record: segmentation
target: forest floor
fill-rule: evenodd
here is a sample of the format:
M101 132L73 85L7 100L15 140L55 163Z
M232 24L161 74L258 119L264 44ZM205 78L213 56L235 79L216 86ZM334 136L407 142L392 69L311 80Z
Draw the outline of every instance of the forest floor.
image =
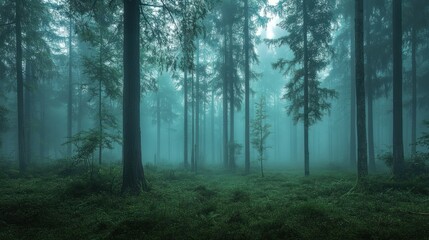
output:
M196 174L182 170L171 170L149 167L145 169L151 190L138 196L121 196L120 191L121 166L113 166L100 168L92 181L78 169L65 168L60 165L35 168L23 176L9 166L2 166L0 173L0 239L222 239L429 239L429 177L398 182L386 175L372 175L364 188L348 193L355 183L355 174L346 172L313 170L313 175L307 178L296 172L281 173L268 169L263 179L256 172L247 176L217 171L207 171Z

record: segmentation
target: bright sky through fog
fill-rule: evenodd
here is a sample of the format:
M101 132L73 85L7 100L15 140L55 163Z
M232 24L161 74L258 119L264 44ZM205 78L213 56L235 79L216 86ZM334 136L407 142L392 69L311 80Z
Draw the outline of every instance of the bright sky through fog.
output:
M273 30L276 25L278 22L278 17L274 16L271 14L267 15L271 18L267 25L267 38L270 39L274 37L274 32ZM268 0L268 4L271 5L275 5L277 4L279 0Z

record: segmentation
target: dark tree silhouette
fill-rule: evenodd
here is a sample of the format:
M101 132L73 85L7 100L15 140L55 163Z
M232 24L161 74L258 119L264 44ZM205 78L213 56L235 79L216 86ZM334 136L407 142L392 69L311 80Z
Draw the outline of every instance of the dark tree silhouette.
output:
M393 0L392 5L393 3L393 172L396 177L400 177L404 171L404 163L403 140L403 127L402 110L403 106L402 99L402 0Z
M367 158L367 150L366 127L365 97L364 60L364 42L363 33L364 29L363 20L363 0L356 0L355 11L355 50L356 78L356 92L357 114L357 145L358 151L357 168L358 182L362 180L368 173Z
M128 192L133 194L137 194L144 190L148 189L145 179L141 156L140 119L140 30L139 22L140 20L139 6L140 0L124 0L124 32L123 57L124 75L123 98L123 175L122 192Z

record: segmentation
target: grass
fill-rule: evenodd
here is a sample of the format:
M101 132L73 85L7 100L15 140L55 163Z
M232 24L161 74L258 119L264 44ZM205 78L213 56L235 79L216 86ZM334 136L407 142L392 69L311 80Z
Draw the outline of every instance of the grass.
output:
M425 215L429 210L429 179L424 177L403 182L397 182L386 175L371 176L365 188L345 195L355 182L355 175L350 173L323 171L306 178L295 172L274 172L267 169L266 176L262 179L257 172L247 176L210 171L197 174L182 170L171 170L149 167L145 169L152 190L137 196L123 196L119 195L121 170L119 166L100 168L93 181L89 181L87 176L78 171L66 171L60 166L51 166L31 171L23 177L18 172L9 167L2 167L0 174L0 239L429 239L429 216Z

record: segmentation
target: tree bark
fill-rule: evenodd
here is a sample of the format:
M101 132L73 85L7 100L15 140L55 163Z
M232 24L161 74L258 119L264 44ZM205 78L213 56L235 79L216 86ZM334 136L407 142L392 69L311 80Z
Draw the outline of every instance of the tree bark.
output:
M250 49L249 28L249 10L248 1L250 0L245 0L244 5L245 16L244 29L244 40L245 62L245 73L244 71L245 77L245 174L248 174L250 171L250 126L249 105L250 83L250 64L249 53Z
M358 155L357 168L358 182L362 181L364 177L368 175L367 156L367 149L366 126L365 98L365 82L364 75L365 71L364 66L364 42L363 33L364 29L363 22L363 0L356 0L355 11L355 41L356 75L356 91L357 113L357 139Z
M303 27L304 49L304 160L305 176L309 176L309 141L308 137L309 133L309 89L308 56L308 42L307 33L308 35L307 26L307 0L303 0Z
M139 0L124 0L124 43L123 47L124 51L123 56L124 75L123 98L123 160L124 164L123 169L123 175L122 192L128 192L134 194L139 194L143 190L148 189L145 179L141 156L140 117L140 44L139 40L140 34L139 18L140 20L139 5Z
M24 101L23 90L24 92L23 83L23 78L22 55L22 35L21 18L22 0L16 0L16 19L15 23L16 45L16 63L17 85L17 97L18 119L18 150L19 168L21 173L25 172L27 168L27 157L25 143L25 131L24 108Z
M393 0L393 172L396 177L402 177L404 170L403 135L402 102L402 5L402 0Z

